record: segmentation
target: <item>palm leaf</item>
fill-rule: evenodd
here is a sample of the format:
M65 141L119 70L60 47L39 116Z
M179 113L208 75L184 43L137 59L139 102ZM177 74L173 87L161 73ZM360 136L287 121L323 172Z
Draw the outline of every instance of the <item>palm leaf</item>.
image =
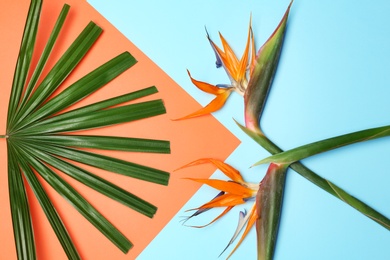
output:
M8 153L8 174L9 186L10 202L14 235L16 245L16 249L18 258L23 259L35 259L35 246L32 227L30 212L25 188L20 169L17 166L17 159L15 154L9 148Z
M21 106L23 106L32 92L35 87L38 80L49 57L51 52L58 37L67 15L69 11L70 7L69 5L65 4L63 7L52 32L44 49L41 56L39 61L29 82L25 90L21 104Z
M92 22L90 22L50 71L47 76L43 79L42 83L38 86L24 106L19 106L19 110L14 114L17 118L16 122L11 125L11 130L16 127L20 121L26 118L29 114L46 100L60 85L67 77L86 54L95 42L102 31L101 28Z
M23 149L19 149L23 153L23 157L27 159L29 164L62 196L68 201L86 218L108 238L119 248L124 252L127 252L132 246L129 240L118 230L87 201L73 188L53 171L48 167L41 162L36 159L35 156L30 153L28 153Z
M24 174L28 182L44 211L49 221L61 244L69 259L81 259L76 249L73 244L71 239L67 231L58 214L47 195L42 186L33 172L33 171L23 159L23 155L19 154L17 150L13 149L14 153L17 154L18 160L20 167Z
M132 247L132 243L68 183L58 175L57 171L62 172L91 188L149 217L153 217L157 209L154 205L92 173L79 166L73 165L73 161L112 172L159 184L168 185L169 173L153 168L87 151L84 149L112 150L132 152L170 153L170 141L129 137L67 134L66 133L124 123L160 115L166 112L162 99L122 105L126 103L156 93L156 87L149 87L72 110L71 106L95 92L135 64L136 60L130 53L124 52L95 69L59 93L53 94L76 67L97 40L102 31L100 27L90 22L41 81L42 73L59 36L69 10L69 5L64 5L35 69L30 66L38 29L42 0L32 0L28 14L14 76L8 109L7 126L6 134L0 136L7 139L10 204L18 259L36 259L34 233L25 185L29 186L34 193L69 259L81 259L61 218L42 185L41 180L46 182L121 250L125 253Z
M162 153L170 153L170 144L168 141L160 140L156 140L137 138L116 137L108 136L99 136L77 135L62 135L49 135L31 136L27 136L24 138L33 140L37 142L42 143L54 144L60 146L64 146L82 148L89 148L107 150L117 150L139 152Z
M34 122L44 117L55 113L70 106L71 105L102 87L121 73L133 65L136 61L129 53L125 52L101 66L70 86L58 95L47 102L34 113L28 116L28 120L22 121L20 127L24 127L26 124Z
M9 125L14 118L18 103L22 95L23 90L26 80L30 66L33 52L35 44L35 40L38 28L39 18L41 10L42 2L41 0L32 0L29 10L27 18L24 32L21 44L18 58L15 70L10 99L8 110L7 125Z
M165 109L162 100L153 100L150 101L124 106L112 108L111 109L98 111L94 113L90 113L60 121L49 123L42 122L42 124L38 125L33 124L29 127L20 130L14 135L25 135L53 133L75 131L88 129L123 123L158 115L165 113Z

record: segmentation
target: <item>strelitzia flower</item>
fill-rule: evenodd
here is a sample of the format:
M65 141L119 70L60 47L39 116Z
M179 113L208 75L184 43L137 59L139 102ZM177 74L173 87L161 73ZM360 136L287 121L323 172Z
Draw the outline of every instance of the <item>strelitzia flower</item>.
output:
M209 209L217 207L226 207L226 209L215 219L208 224L203 226L193 226L196 227L203 227L212 223L230 211L234 206L242 204L249 200L254 199L258 190L258 183L251 183L244 181L239 171L235 169L231 166L219 160L210 158L203 158L192 162L181 167L177 170L192 166L209 163L213 164L227 176L230 180L227 181L223 180L209 179L187 178L187 179L208 185L220 191L220 193L210 201L197 208L191 210L197 210L194 214L187 218L185 221L206 211Z
M255 202L252 206L248 215L245 210L240 212L239 221L237 228L233 236L224 250L221 254L233 243L243 229L244 229L242 236L235 247L229 255L228 258L236 251L254 224L256 225L257 243L257 259L260 260L273 259L276 243L277 234L279 225L279 221L281 214L281 210L287 167L284 165L275 164L271 163L268 168L266 174L260 183L256 196Z
M223 107L230 94L234 91L243 96L248 85L247 77L250 76L252 70L250 65L254 63L255 59L255 51L254 38L250 21L246 46L241 59L238 59L236 55L224 37L219 33L223 48L223 50L218 47L211 39L207 32L207 37L216 55L216 64L217 68L222 67L224 68L230 80L230 84L220 84L214 85L204 82L196 80L192 77L189 71L187 71L192 82L196 87L205 92L216 96L208 105L195 112L176 120L186 119L200 116L213 113Z
M255 200L249 212L243 211L240 212L239 223L233 236L226 247L221 254L230 246L244 229L242 236L236 246L227 258L229 258L240 245L254 224L256 223L256 227L258 239L258 259L272 259L273 254L281 209L281 204L287 167L271 163L265 176L260 184L247 182L243 178L239 171L234 168L230 165L219 160L210 158L203 158L190 163L178 169L208 163L212 163L230 179L228 180L185 178L208 185L220 191L212 200L192 210L197 211L185 219L185 221L199 215L212 208L225 207L224 211L206 225L191 227L202 228L211 224L218 220L236 206L248 202Z
M249 25L246 47L243 54L240 60L239 60L230 46L221 33L219 33L223 48L222 50L213 42L207 33L207 37L215 53L216 57L216 64L217 68L222 66L225 70L231 82L230 86L236 91L242 95L245 91L247 87L247 74L249 74L249 78L251 71L249 66L248 66L250 62L255 60L255 50L253 33L251 25L251 21ZM250 49L252 55L250 57Z
M208 38L216 54L217 60L217 67L224 67L231 81L231 85L213 85L195 80L190 76L193 83L200 89L217 96L209 105L202 109L181 119L186 119L211 113L221 108L231 93L235 91L243 95L245 107L244 111L245 127L236 121L239 127L255 141L272 154L279 154L272 157L267 158L255 164L270 163L267 173L257 189L256 203L247 215L245 211L240 214L240 221L236 231L228 246L232 243L245 226L245 231L237 247L245 236L248 230L256 221L256 227L258 239L258 259L273 259L275 247L282 202L286 170L289 166L298 173L322 189L351 206L386 228L390 228L390 220L383 215L334 184L318 175L303 165L298 161L308 156L354 142L362 141L366 138L375 138L390 135L390 130L380 128L363 131L315 143L281 154L282 150L265 135L260 126L260 121L270 87L276 72L283 44L291 2L278 26L254 57L254 43L252 30L250 25L247 45L242 59L238 60L224 38L221 36L223 51L219 48ZM200 214L217 204L205 204L199 208L190 218ZM226 210L209 224L211 224L230 210L232 206L226 206ZM223 190L214 200L226 194ZM246 70L244 75L243 67L246 62ZM251 56L249 59L249 48L251 48Z

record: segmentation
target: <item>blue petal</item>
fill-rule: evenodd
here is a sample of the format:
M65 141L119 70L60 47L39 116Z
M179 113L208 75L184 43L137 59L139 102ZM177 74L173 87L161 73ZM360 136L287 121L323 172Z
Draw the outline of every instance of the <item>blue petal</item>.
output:
M232 85L226 84L217 84L216 86L219 88L232 88Z
M191 215L187 217L185 217L185 218L182 222L183 226L187 221L193 217L197 216L211 209L212 208L202 208L200 209L199 209L194 213ZM225 192L223 191L219 192L213 199L214 199L225 194Z
M226 250L234 241L238 236L240 232L241 232L248 220L248 217L247 212L244 208L244 211L240 211L239 215L239 219L237 227L234 234L233 235L227 246L225 248L221 253L219 256L221 256Z
M217 68L218 68L222 67L223 63L222 65L222 61L221 59L214 47L212 43L211 43L212 41L209 35L206 26L205 28L207 36L208 39L215 54L216 58L216 63L215 61L216 67Z

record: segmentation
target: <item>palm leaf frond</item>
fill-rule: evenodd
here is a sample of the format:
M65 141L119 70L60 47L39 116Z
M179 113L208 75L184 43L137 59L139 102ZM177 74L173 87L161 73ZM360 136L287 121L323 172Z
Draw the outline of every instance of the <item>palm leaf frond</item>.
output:
M46 182L121 250L126 253L132 246L131 242L81 195L57 173L62 172L89 187L148 217L153 217L157 209L154 205L94 174L74 164L75 162L154 183L167 185L169 178L168 172L131 162L90 152L84 149L111 150L134 152L161 153L170 153L170 141L118 136L80 135L66 133L120 124L160 115L167 112L161 99L122 105L128 102L156 93L156 87L149 87L72 110L72 106L92 94L136 64L136 59L126 51L95 69L60 92L56 91L77 66L97 40L103 30L91 21L69 47L44 77L42 73L64 25L69 9L69 5L64 5L40 58L34 69L31 62L38 29L42 0L32 0L29 11L15 71L8 109L7 126L7 133L0 136L7 139L9 187L11 210L18 259L36 259L34 235L26 188L27 184L35 195L69 259L81 259L60 216L42 185L42 181Z
M77 38L50 71L39 86L35 90L24 106L20 106L15 115L16 121L11 126L11 130L15 131L19 123L28 116L50 96L61 84L73 70L90 49L102 32L101 28L92 22L90 22L80 34Z
M39 202L52 227L62 246L69 259L81 259L60 217L51 202L48 196L32 170L24 159L22 154L19 154L14 148L14 152L19 158L18 162L22 171Z
M41 13L42 1L40 0L32 0L28 13L24 31L15 70L8 109L7 126L11 124L11 123L14 118L18 103L22 95L23 90L26 80L30 66L33 53L38 26L40 14Z
M21 172L17 165L17 156L12 150L8 149L8 176L9 186L10 202L14 235L14 236L18 258L23 259L36 259L35 245L33 233L29 206L25 188Z
M132 246L129 240L118 230L103 216L85 199L70 185L46 165L36 159L34 155L21 149L23 155L28 161L28 162L45 180L47 182L78 211L86 218L119 248L124 252L127 252Z
M39 78L48 59L58 37L66 18L70 8L70 6L66 4L63 7L51 34L45 47L35 69L27 86L21 102L21 106L23 106L27 100L27 99L31 94L33 89L34 89Z

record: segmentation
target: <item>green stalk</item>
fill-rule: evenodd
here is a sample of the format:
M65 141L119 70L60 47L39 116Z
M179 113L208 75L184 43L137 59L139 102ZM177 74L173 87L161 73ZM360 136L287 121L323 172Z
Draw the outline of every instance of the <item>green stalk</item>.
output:
M342 189L328 180L321 177L298 161L293 163L288 166L311 182L352 207L373 220L382 226L389 230L390 230L390 219L380 213L368 205L356 198L357 197L352 196ZM272 154L278 154L284 151L281 149L265 136L259 133L254 132L236 122L240 128L265 149Z
M355 143L359 142L366 141L388 136L390 135L390 125L388 126L380 127L368 129L347 134L315 142L292 149L288 151L271 156L259 161L254 165L257 165L271 162L281 164L290 164L299 160L327 151Z
M247 88L244 95L245 111L245 125L255 133L262 133L260 126L260 121L268 93L271 87L276 72L280 57L286 30L288 17L292 3L292 0L279 24L273 33L260 49L256 59L255 65ZM282 207L283 196L287 169L287 165L281 165L271 164L265 176L261 182L257 196L256 203L258 218L256 222L258 258L260 260L272 260L275 250L278 230Z

